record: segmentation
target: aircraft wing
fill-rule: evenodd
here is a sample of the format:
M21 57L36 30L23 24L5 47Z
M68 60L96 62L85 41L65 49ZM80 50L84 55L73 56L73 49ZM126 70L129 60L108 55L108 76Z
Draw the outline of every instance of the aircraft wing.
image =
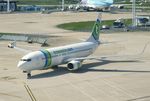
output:
M97 56L93 57L95 56L91 57L87 57L75 58L68 59L66 62L69 62L75 60L73 61L78 61L91 60L96 60L99 61L112 59L111 60L113 59L114 60L121 60L125 59L129 60L133 59L131 60L135 59L134 60L139 58L141 56L137 55L122 55L118 56L120 55L116 56L118 55L115 56L111 55L113 56L109 55L111 56L98 56L100 57Z
M29 50L17 47L16 45L16 41L15 41L13 42L9 44L8 43L8 48L13 48L17 50L25 53L29 53L33 51Z
M140 52L136 54L122 55L112 55L98 56L92 56L86 57L74 58L70 58L66 59L66 62L69 62L73 60L76 61L92 60L98 60L98 61L111 59L116 60L120 59L118 60L122 59L121 60L123 59L132 60L130 59L134 60L139 59L144 53L147 47L147 46L150 42L149 42L146 44L145 45L141 52Z

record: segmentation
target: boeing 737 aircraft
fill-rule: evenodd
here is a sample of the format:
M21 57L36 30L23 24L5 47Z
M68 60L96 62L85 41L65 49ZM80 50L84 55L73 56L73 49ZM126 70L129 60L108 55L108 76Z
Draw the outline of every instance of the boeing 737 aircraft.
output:
M47 49L43 49L38 51L31 52L26 55L22 57L17 66L19 68L25 72L27 73L27 77L30 78L31 76L31 71L34 70L42 70L47 69L50 67L59 66L57 65L63 64L67 64L67 69L71 71L73 71L78 69L81 67L83 60L90 59L92 59L92 57L86 57L88 56L94 52L99 45L100 43L99 39L100 25L101 21L100 19L100 15L99 15L94 25L91 36L84 42L74 44L63 46L52 48ZM11 44L7 47L14 48L18 48L14 45L16 44Z
M93 29L91 35L86 41L79 43L63 46L46 49L42 49L42 50L31 52L21 58L17 66L19 68L24 72L27 73L27 77L30 78L31 76L31 71L36 70L42 70L57 66L63 64L67 64L67 69L71 71L74 71L78 69L82 66L82 62L85 60L89 60L96 59L96 60L105 59L109 57L125 57L129 58L129 56L134 57L138 57L143 54L149 42L146 44L145 45L143 49L140 53L132 55L114 56L110 56L92 57L86 57L92 54L100 44L99 38L100 28L101 19L100 18L101 15L99 14L97 19L93 27ZM28 51L15 46L17 45L15 43L14 41L13 43L9 44L8 47L17 49L21 51L26 51L26 52Z

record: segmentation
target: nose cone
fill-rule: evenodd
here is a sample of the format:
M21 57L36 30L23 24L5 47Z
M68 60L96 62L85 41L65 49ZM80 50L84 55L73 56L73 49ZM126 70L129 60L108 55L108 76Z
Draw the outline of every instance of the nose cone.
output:
M18 65L16 66L22 70L26 70L27 66L26 67L26 62L20 61L19 61Z

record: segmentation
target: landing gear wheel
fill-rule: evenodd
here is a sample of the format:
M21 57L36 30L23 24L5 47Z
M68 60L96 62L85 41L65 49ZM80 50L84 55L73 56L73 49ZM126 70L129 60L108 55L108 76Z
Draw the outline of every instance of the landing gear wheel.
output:
M27 73L27 79L30 79L31 77L31 73Z

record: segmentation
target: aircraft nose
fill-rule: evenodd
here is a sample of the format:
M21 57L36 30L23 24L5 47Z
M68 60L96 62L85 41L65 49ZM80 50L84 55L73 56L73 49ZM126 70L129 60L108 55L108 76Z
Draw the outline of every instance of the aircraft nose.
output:
M19 68L23 70L27 69L26 68L26 62L24 62L20 61L17 66Z

